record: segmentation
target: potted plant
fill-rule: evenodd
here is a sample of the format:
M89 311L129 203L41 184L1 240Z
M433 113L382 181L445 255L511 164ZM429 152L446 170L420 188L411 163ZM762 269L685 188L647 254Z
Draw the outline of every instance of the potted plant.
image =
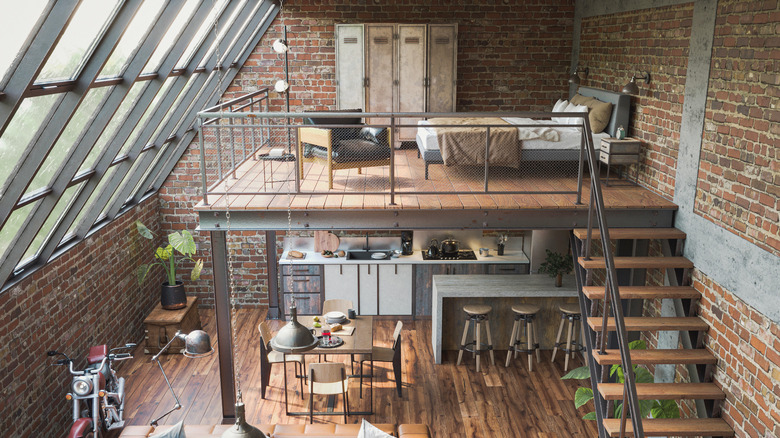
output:
M160 246L155 251L154 256L157 261L139 266L136 273L139 284L143 283L149 271L156 265L161 266L166 273L167 281L161 285L161 303L163 308L169 310L176 310L186 307L186 297L183 282L177 279L176 274L177 266L185 260L192 261L194 265L190 273L190 279L194 281L199 279L203 264L203 260L194 260L192 257L196 251L196 246L193 237L189 231L183 230L179 232L168 233L168 245L164 247ZM141 221L136 221L136 228L141 236L150 240L154 238L153 234ZM177 257L176 252L181 256Z
M546 248L546 255L545 262L542 263L539 268L539 273L546 273L551 277L556 278L555 287L562 287L562 278L563 274L570 274L573 268L573 263L571 257L563 255L557 252L553 252Z

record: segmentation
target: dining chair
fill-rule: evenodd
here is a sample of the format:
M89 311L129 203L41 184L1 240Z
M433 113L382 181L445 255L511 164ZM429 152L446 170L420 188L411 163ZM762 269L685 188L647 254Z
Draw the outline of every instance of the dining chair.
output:
M362 398L363 362L369 361L371 364L371 374L373 377L374 369L374 362L392 362L397 392L398 396L402 398L401 347L401 338L400 336L403 325L403 321L398 321L393 334L393 340L391 348L373 346L371 356L363 355L358 355L360 382L360 393Z
M309 365L308 379L309 395L309 409L310 423L313 423L313 414L314 416L313 403L314 395L334 395L342 394L344 405L344 422L347 423L347 416L350 415L349 410L349 400L347 391L349 384L349 378L346 374L344 363L313 363Z
M305 365L305 359L304 355L286 354L274 350L268 345L272 337L267 322L263 321L257 326L260 333L261 351L261 397L265 399L266 388L269 384L272 365L276 363L282 363L286 374L286 362L294 362L295 376L300 379L301 393L303 391Z

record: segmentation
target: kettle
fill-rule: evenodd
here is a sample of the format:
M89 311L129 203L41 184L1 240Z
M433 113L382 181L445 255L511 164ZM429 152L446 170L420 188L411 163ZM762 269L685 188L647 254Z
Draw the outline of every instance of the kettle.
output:
M433 259L438 258L439 254L438 241L437 239L432 239L430 243L430 245L427 251L427 257Z

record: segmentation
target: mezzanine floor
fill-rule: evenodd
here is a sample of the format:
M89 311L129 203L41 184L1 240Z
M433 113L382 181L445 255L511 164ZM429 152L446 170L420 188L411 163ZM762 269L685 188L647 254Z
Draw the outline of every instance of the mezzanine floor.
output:
M441 365L434 365L431 350L430 321L405 322L402 338L403 398L397 398L390 364L377 364L374 401L375 414L368 420L381 423L428 423L434 437L591 437L597 435L595 422L581 420L589 405L578 410L574 408L573 398L579 381L561 381L563 361L559 354L555 364L550 364L550 351L543 352L541 363L530 374L520 358L507 368L503 367L504 351L497 352L496 366L485 366L481 373L477 373L472 359L456 368L456 352L447 352ZM257 324L265 318L264 310L243 309L238 311L236 361L250 424L305 422L307 418L286 416L283 401L283 379L279 365L274 365L266 399L260 399L260 368ZM166 371L184 406L160 423L172 424L182 420L187 424L213 424L221 421L221 404L217 355L193 361L180 355L169 355L163 358ZM173 400L157 367L139 346L134 360L124 363L119 372L126 377L129 392L125 412L128 425L146 424L173 406ZM389 346L395 321L379 320L375 322L375 344ZM291 410L307 410L308 398L302 399L297 381L293 378L293 367L289 366ZM367 398L359 399L357 380L350 381L350 403L353 410L367 408ZM213 310L201 310L201 319L206 330L216 339ZM315 416L315 422L342 422L342 416ZM282 326L283 321L273 320L269 322L274 332ZM325 409L324 399L315 401L315 409ZM353 415L348 421L357 423L361 418ZM580 366L582 361L576 360L573 366ZM333 354L328 360L340 360ZM342 407L340 399L335 409Z

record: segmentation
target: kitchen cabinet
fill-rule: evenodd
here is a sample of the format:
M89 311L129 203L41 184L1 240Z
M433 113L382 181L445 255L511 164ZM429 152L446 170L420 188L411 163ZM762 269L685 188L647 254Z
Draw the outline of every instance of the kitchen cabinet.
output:
M413 286L412 265L404 264L395 264L391 265L378 265L379 295L378 311L380 315L412 315L413 305Z
M524 264L489 264L485 265L485 274L500 275L508 275L529 274L530 265L526 263Z
M358 276L358 265L352 264L341 264L337 265L324 265L324 300L337 299L344 299L352 301L353 306L357 306L359 301Z
M322 265L283 265L281 271L281 277L279 285L283 298L285 316L289 316L289 311L294 299L299 315L317 315L321 313L322 289Z
M378 307L379 279L377 265L367 264L360 264L358 268L359 308L358 313L362 315L378 315Z

